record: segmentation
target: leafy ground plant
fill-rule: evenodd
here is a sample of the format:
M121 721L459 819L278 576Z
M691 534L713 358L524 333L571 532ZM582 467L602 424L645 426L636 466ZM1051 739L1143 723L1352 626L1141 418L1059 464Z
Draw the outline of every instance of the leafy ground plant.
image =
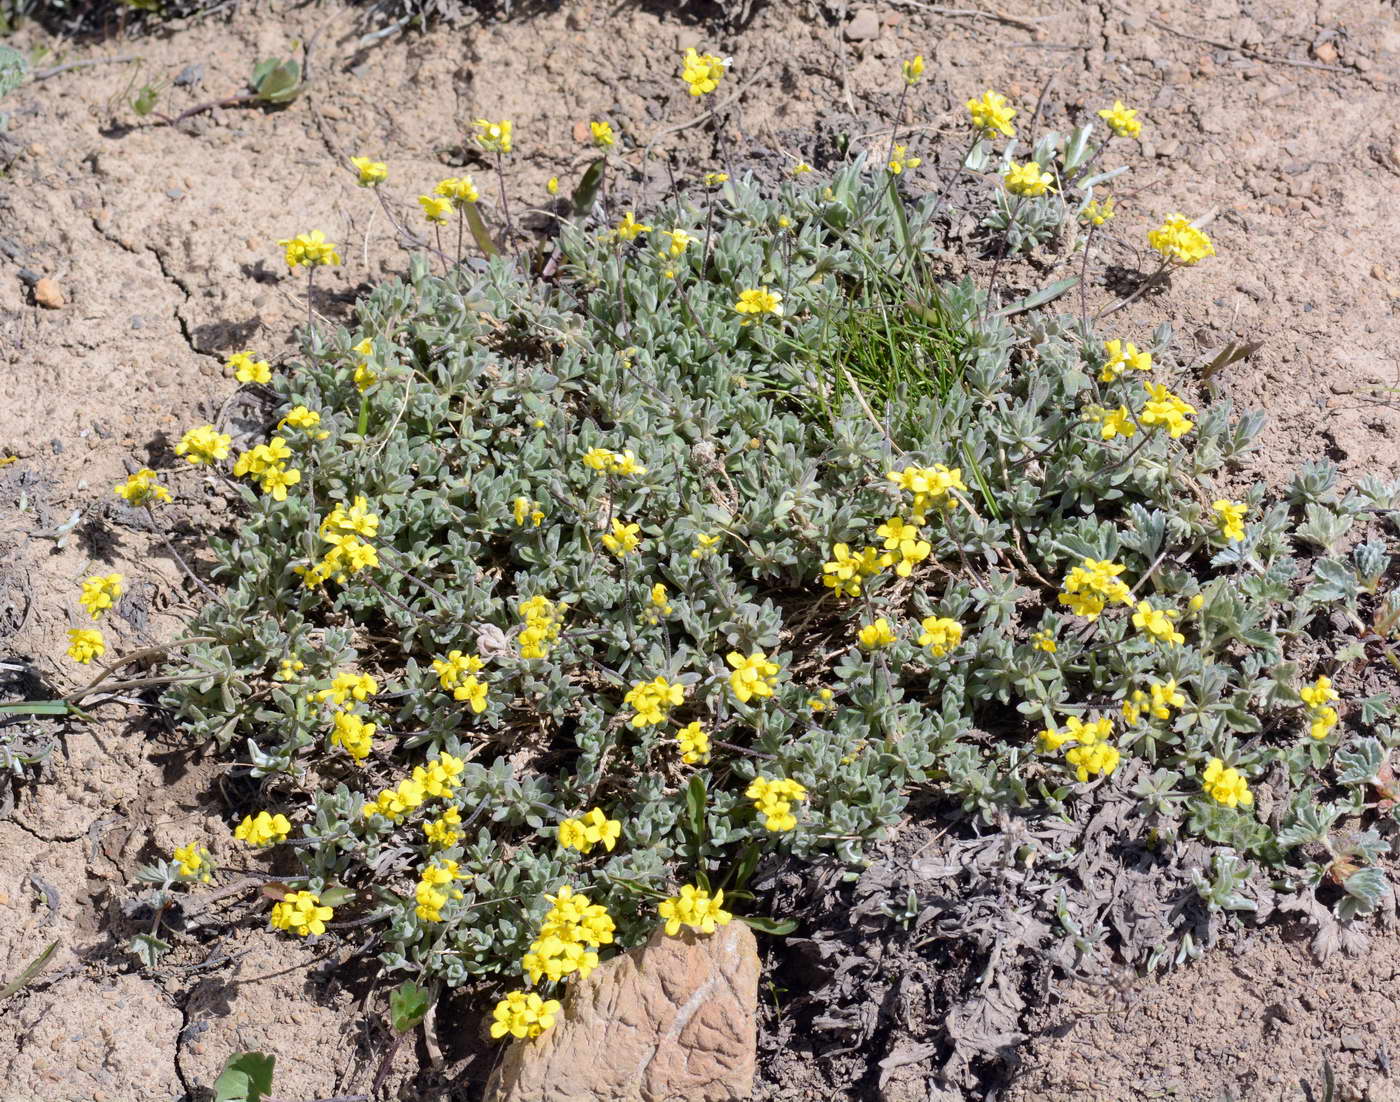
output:
M1317 922L1348 922L1391 898L1380 861L1392 829L1390 701L1383 694L1341 705L1361 658L1393 655L1388 541L1400 487L1369 478L1343 494L1329 465L1309 464L1278 498L1258 485L1227 495L1213 480L1261 431L1262 418L1186 400L1193 382L1164 325L1140 346L1070 303L1074 276L1006 303L995 287L1024 250L1081 251L1085 278L1095 234L1114 214L1094 124L1040 135L1019 161L1013 106L993 91L967 103L972 138L958 169L997 183L984 228L994 264L986 287L949 280L938 240L947 187L921 194L911 178L920 161L895 141L825 175L804 171L777 189L712 173L644 220L609 206L605 187L563 226L548 263L517 257L502 182L502 248L484 230L482 192L469 178L446 180L418 201L434 231L458 217L457 256L430 248L360 302L353 329L307 328L304 360L278 369L241 352L229 364L276 405L270 437L240 450L214 425L189 430L176 452L230 480L247 511L237 535L214 543L224 589L195 622L164 699L192 734L232 751L262 794L233 832L247 846L286 848L269 921L292 936L319 937L341 924L374 934L382 966L431 992L467 984L500 995L490 1033L531 1038L551 1024L564 984L655 929L711 931L736 916L770 929L749 884L760 865L835 859L852 867L905 816L911 796L992 831L1030 813L1081 823L1110 799L1150 826L1155 862L1188 862L1196 897L1211 913L1252 910L1265 890L1307 899ZM1201 228L1172 215L1148 236L1161 261L1133 296L1214 253ZM191 845L148 873L164 909L176 888L214 875L213 856ZM1044 899L1076 867L1073 840L1056 852L1016 851ZM282 241L290 268L338 264L336 245L317 232ZM683 77L698 98L726 78L721 59L689 51ZM1147 949L1149 961L1182 960L1200 951L1197 935L1178 928ZM163 503L155 472L142 469L117 492L153 512ZM478 122L478 141L501 168L512 147L511 124ZM1141 123L1121 103L1100 112L1111 136L1131 140ZM75 634L75 659L101 657L100 631ZM1060 902L1065 935L1090 948L1102 934L1078 926ZM378 191L386 166L357 157L360 182ZM486 258L460 262L464 224Z

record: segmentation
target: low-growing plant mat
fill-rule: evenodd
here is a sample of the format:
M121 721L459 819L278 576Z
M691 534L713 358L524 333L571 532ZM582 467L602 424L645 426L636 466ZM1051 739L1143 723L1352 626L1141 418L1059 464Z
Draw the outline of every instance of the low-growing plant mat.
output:
M359 240L333 205L355 195L304 113L219 115L196 139L164 130L100 137L129 77L102 66L31 85L5 103L20 148L4 196L16 212L4 232L27 251L22 261L3 260L8 366L5 440L22 458L0 474L33 511L7 515L7 586L19 654L58 655L76 579L99 564L148 582L157 617L140 622L134 605L107 622L122 647L167 637L177 621L167 608L179 571L129 519L86 515L115 540L95 557L88 543L41 538L123 473L133 449L216 413L224 392L199 409L223 358L182 351L185 334L211 353L285 339L301 307L279 295L269 241L297 230L277 215L289 202L341 240ZM1379 248L1388 220L1371 173L1385 173L1394 131L1381 101L1388 46L1385 27L1337 41L1342 72L1272 63L1172 35L1147 22L1076 9L1040 26L1046 43L1082 40L1095 86L1074 94L1149 103L1162 132L1145 135L1154 188L1137 199L1141 228L1168 195L1195 210L1222 209L1211 234L1231 251L1231 264L1201 268L1164 298L1125 309L1122 326L1141 335L1165 315L1205 355L1229 339L1267 339L1263 352L1216 377L1223 390L1278 414L1249 470L1282 481L1297 458L1328 448L1347 477L1393 460L1393 411L1366 391L1385 382L1388 258ZM234 960L212 955L211 975L168 969L158 981L123 975L130 959L115 949L96 952L116 920L101 902L115 889L126 899L134 866L194 835L222 847L228 831L204 764L171 757L119 724L67 735L68 755L20 791L12 852L27 854L3 883L8 921L4 976L13 976L43 948L46 929L65 939L56 964L22 995L26 1023L49 1005L122 998L164 1024L170 1081L208 1082L223 1053L238 1045L234 1023L273 1020L300 997L304 1021L255 1042L306 1054L281 1066L289 1094L330 1094L346 1079L353 1002L262 978L302 961L235 955L267 935L249 929L224 942ZM466 42L429 38L421 50L374 53L356 77L328 77L317 101L344 143L381 125L357 81L406 88L403 102L452 101L451 74L461 58L476 76L462 122L486 111L534 127L541 159L521 164L521 181L536 187L565 170L576 146L570 130L603 102L607 79L530 67L533 54L583 33L616 68L626 117L645 118L647 101L680 111L667 73L651 80L651 54L602 49L620 37L694 42L693 31L628 15L572 31L563 12L533 24L537 38L499 26ZM843 104L842 70L854 105L888 92L890 66L937 36L959 87L943 101L952 109L966 84L1014 86L1030 101L1063 54L1023 48L1033 36L1015 28L909 14L872 44L840 46L831 32L778 12L728 44L741 68L781 47L796 77L773 115L785 69L776 65L744 93L752 140L775 170L833 144L832 127L810 124L842 102L842 131L860 135L880 124ZM315 29L263 18L257 42L250 21L200 28L142 51L169 79L191 61L207 61L207 80L242 81L252 61ZM1256 21L1223 6L1180 12L1175 25L1223 42L1257 42L1276 55L1306 58L1341 24L1325 14ZM436 133L405 108L394 121L395 167L431 180ZM5 1055L12 1080L41 1098L60 1096L35 1064L52 1035L37 1026L23 1056ZM56 275L68 293L68 309L40 314L13 273L23 265ZM1310 109L1318 98L1373 137L1374 160L1352 155ZM1341 1037L1327 997L1293 1008L1299 1031ZM1354 1083L1373 1059L1322 1039L1315 1042ZM1241 984L1225 961L1253 974L1275 958L1216 957L1222 998ZM125 1082L152 1083L118 1053L105 1089L121 1098ZM1247 1032L1221 1046L1287 1067L1285 1052L1258 1049ZM711 158L694 128L673 138L700 171ZM343 1005L343 1027L310 1028L310 1008ZM1282 958L1302 990L1313 972L1302 952ZM365 275L357 246L354 269L320 284L337 292ZM32 873L59 890L55 912L28 879ZM519 73L545 87L566 87L560 98L532 95ZM207 175L190 170L190 149L215 158ZM1075 989L1106 1007L1118 1004L1093 986ZM1134 1035L1134 1046L1150 1055L1157 1033ZM1029 1000L1025 1026L1037 1033L1038 1004ZM47 431L35 434L29 410L43 410ZM1045 1079L1044 1094L1063 1095L1065 1080ZM219 976L223 996L195 1000ZM49 659L56 688L74 683ZM1192 994L1170 1007L1186 1022ZM376 229L369 256L387 256ZM1089 1061L1096 1045L1072 1049Z

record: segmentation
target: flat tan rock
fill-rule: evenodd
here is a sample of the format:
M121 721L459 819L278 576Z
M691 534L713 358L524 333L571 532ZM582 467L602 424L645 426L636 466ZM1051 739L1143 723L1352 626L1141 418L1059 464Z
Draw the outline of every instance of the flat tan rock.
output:
M33 292L35 300L39 305L51 309L59 309L65 305L65 299L57 282L50 277L45 277L38 280L34 285Z
M486 1102L740 1102L751 1096L756 1054L756 1013L759 966L755 940L747 925L736 919L707 937L684 929L679 937L667 937L659 928L645 945L603 963L587 980L573 983L553 1027L533 1041L513 1041L487 1087Z

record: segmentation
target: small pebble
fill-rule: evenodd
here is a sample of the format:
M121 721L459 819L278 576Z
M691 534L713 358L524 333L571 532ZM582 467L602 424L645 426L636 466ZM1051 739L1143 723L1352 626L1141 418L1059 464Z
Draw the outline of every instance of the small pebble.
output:
M58 309L64 306L66 301L57 282L50 277L44 277L35 282L33 290L35 300L39 305L49 309Z

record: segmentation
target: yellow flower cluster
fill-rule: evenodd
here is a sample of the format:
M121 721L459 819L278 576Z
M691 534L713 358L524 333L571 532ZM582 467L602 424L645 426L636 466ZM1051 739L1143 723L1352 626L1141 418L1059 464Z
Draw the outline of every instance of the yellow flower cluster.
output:
M994 91L988 89L980 99L969 99L966 103L973 127L985 138L991 139L999 135L1010 137L1015 133L1010 121L1017 113L1008 103L1005 97Z
M859 596L863 579L877 573L890 562L890 556L882 554L873 547L866 546L859 554L852 554L848 545L844 543L837 543L832 550L832 559L823 564L823 584L835 591L838 596Z
M1107 742L1113 731L1112 719L1104 716L1085 723L1077 717L1067 717L1065 729L1047 728L1039 732L1040 748L1048 753L1057 750L1069 742L1077 743L1065 753L1067 763L1075 769L1078 781L1085 782L1092 776L1107 776L1115 770L1120 760L1119 750Z
M244 351L232 354L227 358L225 366L233 369L237 382L246 383L268 384L271 380L271 371L269 362L255 360L252 351Z
M640 465L631 449L627 449L622 452L616 452L605 448L593 447L586 452L581 460L584 466L592 470L623 476L634 476L646 473L646 468Z
M352 712L338 711L333 714L333 728L330 738L331 745L342 747L357 765L362 764L372 750L372 740L376 728L375 724L366 722L359 716Z
M594 145L601 149L611 148L616 142L616 134L610 123L606 121L594 121L589 124L591 137Z
M635 710L630 722L631 726L639 728L661 724L667 718L670 708L680 705L685 700L685 690L683 684L668 682L664 676L658 675L653 681L640 683L633 686L624 697L624 702Z
M931 507L954 508L957 504L956 492L966 492L967 488L962 480L960 468L949 468L939 463L927 468L907 467L900 470L887 472L887 479L895 483L903 490L912 494L911 518L914 524L921 525L926 522L926 516Z
M174 449L176 455L186 458L193 465L210 465L228 456L231 440L229 435L220 433L211 425L206 424L186 431Z
M708 760L711 747L708 734L704 731L699 721L694 721L680 729L676 735L683 763L690 765L701 764Z
M528 521L531 527L539 527L545 516L544 512L538 507L538 503L522 496L516 498L513 503L513 519L517 526L524 527Z
M1108 560L1096 560L1085 558L1080 565L1072 568L1064 583L1063 591L1058 597L1058 602L1070 608L1073 613L1095 621L1109 601L1131 605L1132 599L1128 586L1117 577L1127 568Z
M1332 687L1330 678L1320 675L1313 684L1300 690L1300 695L1308 710L1308 717L1310 722L1309 735L1316 740L1324 739L1338 723L1339 717L1335 708L1331 707L1332 702L1339 701L1339 696Z
M326 928L325 923L333 917L333 907L321 905L318 894L308 891L294 891L286 894L283 899L274 905L269 919L271 927L292 932L304 937L324 934Z
M114 487L114 492L133 506L138 507L168 502L172 500L168 490L156 482L156 472L148 468L143 468L128 476L125 482Z
M316 700L321 703L329 701L337 708L342 708L351 700L363 702L378 692L377 680L370 674L358 674L342 671L334 676L329 688L317 691L314 695Z
M900 175L907 169L917 168L921 163L921 158L907 155L907 146L900 144L894 144L888 166L888 171L893 175Z
M451 900L460 900L463 896L462 890L448 887L456 880L464 877L456 860L444 860L440 863L434 862L424 867L420 874L420 878L415 888L416 914L420 920L434 923L442 921L442 908Z
M308 430L314 428L320 424L321 418L320 414L303 405L297 405L284 416L277 426L279 430L289 425L295 428ZM324 432L317 434L317 439L324 439L330 434Z
M690 245L699 239L682 229L662 230L659 236L667 238L668 243L667 247L658 251L659 256L673 259L682 256Z
M235 462L233 469L235 477L251 476L259 480L263 491L279 501L286 500L288 486L297 484L301 478L300 470L286 466L292 454L285 440L274 435L266 444L260 444L242 453Z
M617 240L629 242L633 241L643 233L650 232L654 228L637 220L633 211L628 210L612 234Z
M1220 758L1211 757L1202 773L1203 788L1206 794L1218 803L1231 808L1252 805L1254 798L1243 775L1236 769L1224 766Z
M1128 370L1150 371L1152 367L1152 356L1150 352L1139 352L1134 343L1116 339L1104 342L1104 351L1106 358L1099 375L1099 381L1111 384Z
M857 633L857 640L862 648L871 650L892 645L896 642L896 636L886 617L879 617L872 623L862 626Z
M559 638L563 617L567 607L565 602L554 603L539 594L521 603L516 610L525 624L519 636L519 652L521 657L527 659L547 657L551 645Z
M1085 411L1084 418L1100 425L1100 437L1106 441L1121 436L1126 439L1136 435L1137 426L1126 406L1120 405L1117 409L1111 410L1091 404Z
M1048 630L1040 630L1033 633L1030 637L1030 642L1034 648L1049 654L1057 653L1058 646L1052 632Z
M350 507L338 504L322 520L317 531L321 540L332 545L319 563L310 568L298 567L293 569L304 575L304 585L313 589L331 578L343 583L346 575L379 566L377 550L363 539L373 538L378 534L379 517L368 510L367 500L362 496L357 496Z
M1142 123L1137 117L1137 110L1126 107L1120 100L1116 100L1111 108L1101 109L1096 114L1105 121L1116 136L1135 138L1140 134Z
M699 54L693 46L685 50L681 79L687 85L690 96L697 97L714 92L728 68L726 61L709 53Z
M377 162L368 157L359 156L349 158L357 173L357 184L361 187L375 187L387 180L387 165L382 162Z
M716 891L712 897L707 890L688 884L683 886L678 896L669 898L658 904L658 915L665 920L665 931L668 936L677 936L683 925L707 935L711 934L720 926L727 925L733 918L732 914L722 908L723 890Z
M1156 609L1147 599L1138 602L1132 617L1133 625L1157 642L1172 645L1181 645L1184 641L1184 635L1176 629L1174 621L1181 615L1175 610Z
M363 359L355 367L353 375L353 381L358 391L362 394L366 391L377 381L378 377L370 366L369 359L374 353L374 343L373 338L367 337L351 347L351 351Z
M551 1027L561 1008L558 1000L542 1000L539 994L532 992L512 991L498 1002L493 1012L493 1020L490 1031L492 1038L498 1039L508 1034L517 1039L533 1039Z
M314 230L307 234L299 234L289 239L281 240L277 243L284 251L284 258L290 270L302 265L311 266L339 265L342 259L334 243L327 241L323 232L319 230Z
M81 664L88 664L95 658L100 658L105 652L106 647L102 632L97 629L69 628L68 633L70 642L67 653L71 659Z
M919 646L928 648L933 657L939 658L943 657L959 645L963 637L963 627L957 620L946 617L926 617L921 622L922 631L917 641Z
M1166 259L1184 266L1192 265L1204 258L1216 255L1209 237L1193 225L1182 214L1171 214L1158 229L1148 232L1148 244Z
M552 906L545 917L539 934L522 960L522 967L533 983L538 983L544 976L555 983L574 972L585 979L598 964L597 947L614 941L614 922L603 906L591 903L587 896L574 893L570 885L563 885L556 896L545 896Z
M715 549L722 540L722 536L699 533L696 537L695 547L691 550L690 554L693 559L707 558L715 553Z
M1188 417L1196 413L1195 408L1167 389L1165 385L1143 381L1148 397L1139 416L1141 423L1146 426L1165 426L1173 439L1178 438L1194 428L1194 424Z
M382 790L374 800L366 803L361 813L366 820L378 815L397 822L431 799L451 796L461 784L460 778L466 762L444 751L425 768L421 766L415 768L411 777L403 780L395 788Z
M474 124L476 128L474 139L478 146L485 151L508 155L512 152L513 128L512 122L504 120L496 124L484 119L477 119Z
M641 546L640 525L635 523L625 524L615 517L611 523L611 530L603 535L601 541L606 549L619 559Z
M445 660L437 659L432 662L432 669L437 673L440 685L444 689L452 692L455 699L467 703L474 713L480 713L486 709L489 684L475 676L485 665L476 655L465 655L459 650L451 650Z
M1224 499L1217 499L1212 504L1212 508L1216 515L1222 536L1229 542L1239 542L1245 540L1244 518L1248 508L1244 502L1234 502Z
M1103 201L1091 200L1079 214L1081 220L1096 227L1102 226L1115 216L1115 202L1113 196L1108 196Z
M667 587L663 583L657 582L650 588L648 599L648 607L645 612L645 616L650 623L655 624L663 617L670 616L674 610L669 600Z
M907 577L911 574L913 567L928 558L931 551L931 544L922 538L922 532L918 525L907 522L899 517L892 517L877 528L877 535L883 539L883 546L889 554L883 556L883 565L894 565L896 574L901 577Z
M208 883L212 878L212 865L207 850L195 843L188 843L173 850L173 858L177 865L179 876Z
M745 795L754 802L755 809L763 817L765 829L774 832L783 832L793 829L798 823L791 810L791 803L807 799L807 792L804 786L790 778L769 779L759 775L747 787Z
M290 822L285 815L279 813L274 815L264 810L259 812L256 816L246 816L234 830L234 837L252 846L261 847L282 842L287 838L291 828Z
M1003 180L1008 193L1023 197L1036 197L1044 195L1052 189L1054 178L1049 172L1043 172L1038 162L1030 160L1021 165L1013 161L1003 173Z
M295 680L297 674L304 670L305 665L300 659L293 657L280 659L278 671L273 676L274 680L285 683Z
M444 197L425 195L420 195L417 200L421 207L425 218L430 224L439 225L445 224L453 209L452 201Z
M907 86L914 86L923 75L925 64L922 54L902 63L902 74Z
M448 200L455 209L460 209L479 200L480 192L472 177L468 175L461 177L449 177L438 182L434 188L434 195Z
M1172 708L1180 709L1185 703L1185 697L1179 690L1174 678L1162 683L1153 683L1149 685L1150 695L1139 689L1133 691L1125 697L1121 707L1123 717L1128 726L1136 725L1145 715L1164 720L1170 718Z
M439 848L447 848L453 846L461 839L462 835L456 828L461 826L460 810L456 807L448 807L438 819L423 823L422 828L430 845Z
M742 290L734 307L735 311L744 316L741 325L746 325L765 316L783 317L782 293L770 290L766 285L761 287Z
M601 844L609 853L613 850L621 832L621 821L608 819L602 808L593 808L580 818L567 818L561 821L558 830L558 843L563 848L571 848L585 854L595 845Z
M100 619L103 612L112 607L123 591L123 579L121 573L110 573L106 575L91 576L82 582L79 603L93 619Z
M755 651L746 657L735 650L727 655L727 661L732 668L730 684L735 697L742 703L747 704L752 697L764 698L771 697L781 668L769 659L763 651Z

